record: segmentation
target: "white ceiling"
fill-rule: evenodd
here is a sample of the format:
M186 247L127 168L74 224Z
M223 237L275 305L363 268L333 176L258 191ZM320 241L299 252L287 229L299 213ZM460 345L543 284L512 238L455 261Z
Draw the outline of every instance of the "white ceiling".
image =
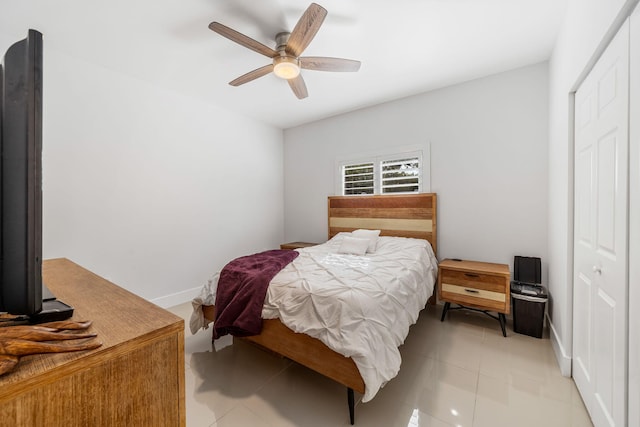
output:
M28 28L39 29L45 36L45 55L48 47L119 72L211 102L281 128L286 128L364 107L542 61L549 58L564 12L567 0L317 0L328 12L326 21L302 56L330 56L361 60L362 66L358 73L334 73L302 70L310 96L298 101L284 81L271 74L239 87L230 87L228 82L249 71L269 63L269 59L230 41L208 29L209 22L218 21L274 49L274 34L292 29L311 1L289 0L112 0L105 2L81 0L0 0L0 34L18 39L24 37Z

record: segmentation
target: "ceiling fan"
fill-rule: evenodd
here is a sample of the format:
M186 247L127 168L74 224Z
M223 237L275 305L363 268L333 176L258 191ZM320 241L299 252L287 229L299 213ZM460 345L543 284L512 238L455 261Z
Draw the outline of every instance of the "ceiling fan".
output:
M304 57L300 56L313 39L323 22L328 11L318 4L312 3L302 15L291 33L285 32L278 33L275 38L276 46L275 50L218 22L212 22L208 27L213 31L243 46L272 59L272 63L249 72L233 80L229 84L233 86L237 86L247 83L272 72L277 76L286 80L297 98L302 99L308 96L306 85L300 72L301 68L310 70L344 72L354 72L359 70L361 63L355 60L327 57Z

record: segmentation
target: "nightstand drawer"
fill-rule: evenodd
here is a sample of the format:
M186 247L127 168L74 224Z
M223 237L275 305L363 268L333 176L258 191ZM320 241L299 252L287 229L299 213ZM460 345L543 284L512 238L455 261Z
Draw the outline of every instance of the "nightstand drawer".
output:
M460 286L495 292L505 293L505 278L501 276L490 275L476 272L467 272L444 269L442 271L442 282Z
M448 301L478 309L491 310L499 312L505 312L506 298L506 294L489 291L442 283L440 296L443 301Z
M442 286L442 292L445 297L447 293L466 296L466 297L473 298L488 300L499 302L502 306L506 300L506 296L504 292L497 292L474 288L472 287L460 286L447 283L443 281Z

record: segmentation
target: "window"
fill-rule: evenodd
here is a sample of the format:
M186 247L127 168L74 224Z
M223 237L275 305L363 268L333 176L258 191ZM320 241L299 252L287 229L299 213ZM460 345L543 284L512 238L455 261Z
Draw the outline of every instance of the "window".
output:
M374 163L362 163L358 164L349 164L343 166L343 195L366 194L374 194Z
M422 192L423 187L423 154L422 150L404 153L380 155L354 160L345 160L338 162L340 182L340 195L375 194L412 193Z
M381 161L381 194L392 193L400 193L419 192L420 186L420 159L417 157L411 157L407 158L390 160L385 160Z

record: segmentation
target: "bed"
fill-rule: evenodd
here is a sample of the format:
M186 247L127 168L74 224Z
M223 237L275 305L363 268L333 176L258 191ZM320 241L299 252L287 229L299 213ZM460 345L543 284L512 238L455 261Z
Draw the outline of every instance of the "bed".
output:
M424 307L426 299L435 304L434 294L437 265L435 256L437 237L436 206L437 198L435 193L371 196L337 196L328 198L328 242L320 246L298 249L300 256L274 277L270 285L263 312L262 332L257 335L242 338L312 369L347 387L347 398L351 423L354 424L354 391L363 394L363 401L370 400L385 382L385 378L371 380L371 372L363 369L365 362L351 350L343 351L341 346L337 352L335 342L326 338L325 334L316 333L313 327L306 333L293 332L301 329L292 313L278 313L273 294L282 291L280 283L290 283L307 269L304 259L313 263L319 259L329 262L342 262L340 257L333 254L350 238L352 232L359 229L380 230L380 237L377 241L381 251L359 258L355 255L345 257L356 262L361 259L374 266L387 250L389 254L400 253L395 245L407 246L418 254L415 260L405 260L415 256L403 255L392 263L414 262L420 257L419 265L426 264L424 273L415 273L411 264L403 264L405 269L421 283L415 290L422 296L410 299L420 305L407 314L398 324L407 324L406 329L395 333L395 350L405 339L410 325L416 322L418 312ZM215 320L215 307L210 304L194 304L194 310L200 310L207 323ZM286 309L291 300L285 300L280 307ZM369 311L374 319L377 310ZM392 237L401 237L410 239L392 239ZM410 277L405 280L410 283L414 278ZM307 274L315 275L315 269ZM348 357L344 355L354 353Z

